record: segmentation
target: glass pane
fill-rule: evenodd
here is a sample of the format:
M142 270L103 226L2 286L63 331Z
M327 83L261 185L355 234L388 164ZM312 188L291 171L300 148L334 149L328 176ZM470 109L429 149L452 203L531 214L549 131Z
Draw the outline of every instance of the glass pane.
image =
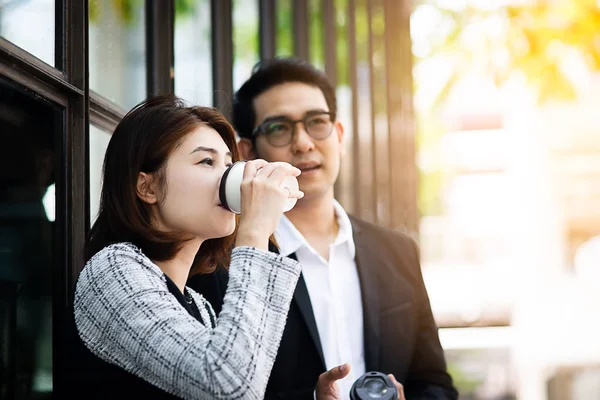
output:
M212 104L212 65L210 11L209 0L198 0L185 2L176 1L175 38L175 94L195 104L207 106Z
M90 89L105 97L126 109L130 109L146 97L145 29L145 21L144 2L139 0L118 1L106 0L90 0L89 5L89 63Z
M96 219L99 208L100 198L102 183L102 171L105 153L111 136L111 134L92 125L90 125L90 138L89 142L90 166L90 175L89 179L90 189L90 224L93 224Z
M293 56L293 37L292 4L291 0L279 0L276 4L277 23L276 56L285 57Z
M0 1L0 35L50 65L55 66L55 4L54 0L34 0L24 1L10 0L8 1Z
M255 0L237 0L233 2L233 30L234 54L233 77L233 88L235 92L250 76L252 68L260 59L259 50L259 35L258 26L259 22L258 7L258 2Z
M0 397L9 399L46 398L52 391L52 281L54 220L55 215L54 170L56 163L54 132L58 119L53 109L0 80L0 195Z
M309 5L309 61L319 69L324 69L324 48L323 25L323 6L321 0L310 0Z

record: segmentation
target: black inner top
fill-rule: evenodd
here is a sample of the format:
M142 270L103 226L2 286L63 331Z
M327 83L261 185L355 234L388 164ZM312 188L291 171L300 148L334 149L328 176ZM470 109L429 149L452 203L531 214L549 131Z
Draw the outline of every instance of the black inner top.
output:
M184 293L182 293L173 281L165 274L166 281L168 289L175 297L178 301L188 312L191 315L203 324L207 325L203 320L199 311L198 307L190 294L187 289L184 289ZM213 322L211 317L211 322ZM211 328L213 325L211 324Z

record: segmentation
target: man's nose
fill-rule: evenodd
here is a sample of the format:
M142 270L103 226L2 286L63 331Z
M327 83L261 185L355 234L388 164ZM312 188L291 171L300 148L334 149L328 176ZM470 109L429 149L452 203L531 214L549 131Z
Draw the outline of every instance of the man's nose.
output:
M296 131L292 143L292 148L294 152L308 152L314 149L314 143L312 137L307 133L303 124L300 123L296 125Z

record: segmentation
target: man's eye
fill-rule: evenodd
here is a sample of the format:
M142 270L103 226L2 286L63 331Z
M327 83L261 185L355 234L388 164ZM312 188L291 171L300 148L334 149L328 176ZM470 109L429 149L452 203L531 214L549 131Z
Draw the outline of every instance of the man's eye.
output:
M280 124L270 124L267 128L267 132L270 134L279 134L287 132L289 128L287 124L278 123Z
M312 118L307 121L309 126L318 125L323 125L328 123L328 122L325 118L321 117L316 117Z
M197 164L205 164L210 166L214 165L212 164L214 163L212 158L206 158L202 160Z

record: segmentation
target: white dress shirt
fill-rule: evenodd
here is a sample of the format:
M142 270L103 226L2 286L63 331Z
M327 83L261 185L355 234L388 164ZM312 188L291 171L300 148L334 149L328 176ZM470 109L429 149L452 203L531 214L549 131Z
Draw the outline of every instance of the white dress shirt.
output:
M334 200L334 207L339 226L339 232L334 242L329 247L329 261L325 260L305 239L288 218L283 216L275 232L275 237L280 247L281 254L287 256L295 252L302 267L302 274L307 287L320 339L327 370L348 362L351 366L351 371L347 377L337 382L343 399L349 399L349 393L353 382L365 373L364 350L363 315L360 284L355 258L355 248L350 220L347 214L340 204Z

